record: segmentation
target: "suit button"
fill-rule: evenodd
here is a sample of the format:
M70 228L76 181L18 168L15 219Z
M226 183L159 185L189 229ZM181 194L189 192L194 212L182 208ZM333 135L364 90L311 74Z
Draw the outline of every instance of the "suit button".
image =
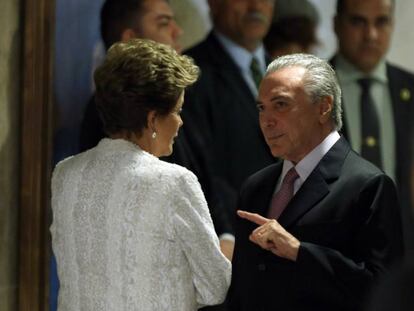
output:
M265 271L266 269L266 265L262 263L263 264L258 264L257 267L259 271Z

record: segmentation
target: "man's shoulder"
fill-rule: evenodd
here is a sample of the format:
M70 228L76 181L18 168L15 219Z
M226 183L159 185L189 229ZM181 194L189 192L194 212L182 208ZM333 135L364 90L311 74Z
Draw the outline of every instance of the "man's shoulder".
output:
M233 70L237 69L236 63L234 61L220 42L214 33L210 32L206 38L202 41L188 50L184 51L184 53L194 59L195 63L201 68L203 75L208 70L219 72L230 69Z
M392 78L398 79L402 81L409 81L410 84L413 84L414 78L414 73L413 73L408 70L401 67L397 65L393 64L387 62L387 73L390 79L394 79Z
M279 161L266 167L254 173L248 177L244 183L243 188L248 187L252 185L256 185L267 182L270 179L274 179L278 177L282 169L283 163L283 161Z
M341 170L340 179L355 188L362 188L369 184L376 185L386 185L387 189L394 188L395 190L395 184L389 176L385 174L382 170L370 162L359 155L355 151L351 150L351 152L346 156Z
M193 58L197 61L200 59L203 59L208 60L212 49L216 50L218 46L219 49L221 45L217 45L217 43L213 33L209 33L202 41L185 51L183 53Z

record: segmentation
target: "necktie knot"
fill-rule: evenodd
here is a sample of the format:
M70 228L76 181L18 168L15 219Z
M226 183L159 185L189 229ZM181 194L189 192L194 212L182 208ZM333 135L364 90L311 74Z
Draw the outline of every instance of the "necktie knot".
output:
M250 69L253 80L254 81L257 88L259 87L262 77L262 72L261 72L259 63L256 57L252 57L251 63L250 65Z
M357 81L363 91L369 91L370 88L372 83L372 79L370 78L362 78Z
M283 179L281 186L278 192L273 196L268 214L268 218L274 219L278 219L278 218L282 213L289 202L292 198L294 193L294 182L299 176L295 168L293 166L287 173Z
M293 166L286 174L283 180L282 184L290 184L294 182L299 176L295 168Z

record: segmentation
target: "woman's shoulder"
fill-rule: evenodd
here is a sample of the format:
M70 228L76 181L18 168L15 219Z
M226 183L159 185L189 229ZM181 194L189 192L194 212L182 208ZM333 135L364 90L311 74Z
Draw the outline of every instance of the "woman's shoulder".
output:
M201 191L201 187L195 174L186 168L178 165L154 158L147 158L143 164L143 162L139 163L133 171L132 176L130 174L128 179L130 183L134 183L138 182L142 185L150 185L151 190L155 186L157 192L163 193L165 195L169 194L174 197Z
M181 179L187 179L191 180L193 179L197 179L193 172L192 172L186 168L177 164L167 162L159 159L155 159L148 168L149 169L153 172L156 172L159 177L164 178L170 178L178 180Z
M83 153L75 155L69 156L59 161L56 165L53 170L53 175L57 175L68 170L72 170L74 167L79 166L80 162L82 162L83 157L84 157Z

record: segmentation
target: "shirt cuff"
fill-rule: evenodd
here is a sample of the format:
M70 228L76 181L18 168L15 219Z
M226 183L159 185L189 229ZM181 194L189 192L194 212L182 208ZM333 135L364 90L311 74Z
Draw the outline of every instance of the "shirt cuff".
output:
M233 242L235 242L235 236L229 233L225 233L223 235L222 233L219 237L219 240L225 240Z

